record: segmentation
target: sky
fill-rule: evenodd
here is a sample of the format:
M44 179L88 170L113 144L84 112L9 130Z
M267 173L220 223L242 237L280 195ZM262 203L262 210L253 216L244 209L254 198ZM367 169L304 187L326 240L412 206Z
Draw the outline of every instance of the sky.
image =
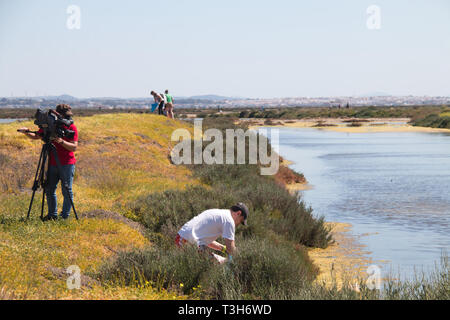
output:
M450 0L316 0L312 1L288 0L160 0L97 1L79 0L0 0L0 97L69 94L80 98L95 97L147 97L151 90L161 91L168 88L175 96L214 94L226 96L256 98L342 96L371 94L380 92L395 95L450 95ZM67 11L72 4L79 8L79 19L74 21L75 14ZM379 11L367 11L374 4ZM79 21L79 28L72 28Z

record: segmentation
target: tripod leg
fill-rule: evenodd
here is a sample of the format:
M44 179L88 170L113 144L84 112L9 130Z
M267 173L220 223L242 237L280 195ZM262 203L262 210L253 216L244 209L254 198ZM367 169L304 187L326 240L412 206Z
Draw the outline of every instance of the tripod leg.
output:
M32 206L34 199L35 193L39 186L39 178L41 174L40 174L44 166L45 166L45 162L43 160L45 157L46 150L45 145L43 145L39 159L37 168L34 181L33 184L33 191L27 214L27 219L29 219L30 214L32 207Z
M43 191L41 206L41 214L40 216L41 220L44 220L44 211L45 201L45 197L47 193L48 181L48 173L49 171L47 166L47 172L45 172L45 165L49 156L48 152L49 152L48 146L47 148L46 146L46 151L44 155L44 162L42 167L43 169L41 172L40 182L42 187Z
M72 197L69 191L69 187L67 181L67 177L63 173L62 167L57 154L56 150L54 146L50 144L50 149L54 157L55 161L57 165L58 172L61 180L61 183L62 187L69 198L72 209L73 207L74 214L77 220L78 220L78 216L76 211Z
M44 187L42 196L41 209L41 213L40 217L42 221L44 218L44 209L45 199L46 191Z
M26 218L28 221L30 214L31 210L34 199L35 194L35 190L34 189L32 195L31 200L29 206L28 212L27 214L27 218Z

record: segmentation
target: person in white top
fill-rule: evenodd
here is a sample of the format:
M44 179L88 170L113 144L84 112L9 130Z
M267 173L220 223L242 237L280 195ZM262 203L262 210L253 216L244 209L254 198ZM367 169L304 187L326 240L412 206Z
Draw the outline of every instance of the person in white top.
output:
M151 94L154 98L156 104L158 104L158 114L160 115L164 115L163 110L165 103L166 100L165 95L156 93L157 92L151 91Z
M197 245L202 251L208 247L214 250L229 254L229 259L236 250L235 241L235 228L241 223L247 226L247 219L249 212L247 206L242 203L238 203L229 209L210 209L203 212L186 223L179 231L175 240L176 245L179 247L184 243L188 242ZM220 244L215 240L220 237L224 238L225 245Z

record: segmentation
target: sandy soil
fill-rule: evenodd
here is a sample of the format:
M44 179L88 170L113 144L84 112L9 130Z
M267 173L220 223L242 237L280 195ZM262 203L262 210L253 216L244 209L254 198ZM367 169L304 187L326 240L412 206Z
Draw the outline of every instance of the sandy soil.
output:
M358 242L358 238L348 233L352 229L352 224L333 222L327 222L326 225L331 229L331 233L335 242L325 249L315 248L307 251L314 264L319 267L320 273L315 281L320 284L323 284L329 287L335 285L340 288L343 282L349 281L357 290L357 279L367 279L368 275L366 271L369 265L377 263L369 257L370 252L365 250L365 246Z
M340 132L356 133L379 132L450 132L450 129L442 129L423 127L417 127L407 124L411 120L407 118L373 118L363 119L341 118L314 118L316 119L298 120L284 120L272 119L273 125L264 125L265 119L243 119L240 121L250 121L251 123L250 128L254 129L262 126L269 127L275 127L316 128L322 130L326 130ZM362 126L349 126L352 120L359 122Z
M289 192L294 193L297 191L300 191L309 190L313 188L313 186L307 183L292 183L294 184L290 184L286 185L286 188Z

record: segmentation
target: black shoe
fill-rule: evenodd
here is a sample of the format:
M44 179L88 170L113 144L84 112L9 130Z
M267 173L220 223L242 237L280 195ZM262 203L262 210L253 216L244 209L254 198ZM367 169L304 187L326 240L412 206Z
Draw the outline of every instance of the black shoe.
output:
M43 223L44 222L48 221L52 221L57 220L57 217L53 216L50 216L48 215L42 218Z

